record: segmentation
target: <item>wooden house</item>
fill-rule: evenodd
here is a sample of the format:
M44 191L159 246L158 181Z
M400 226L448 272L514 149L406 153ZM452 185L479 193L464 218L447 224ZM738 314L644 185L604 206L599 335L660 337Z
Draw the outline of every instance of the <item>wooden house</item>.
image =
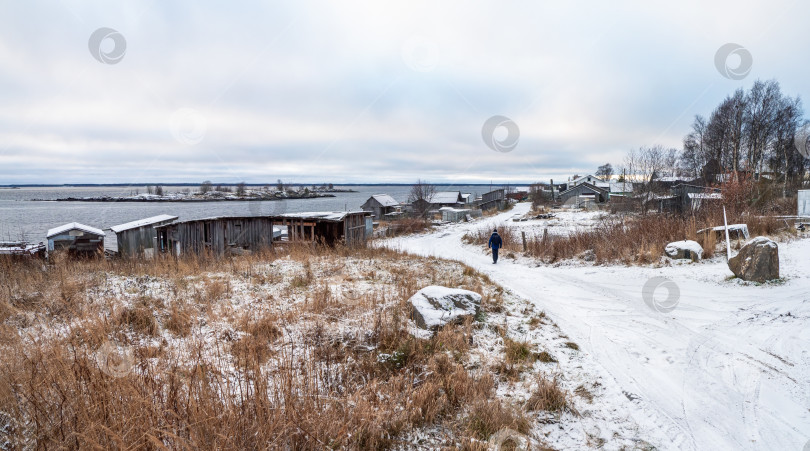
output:
M412 207L413 211L422 214L430 212L436 212L443 207L461 208L464 204L464 199L459 191L444 191L435 193L428 199L418 199L412 203Z
M374 194L360 207L365 211L371 212L374 219L382 219L387 215L395 214L401 211L401 204L388 194Z
M366 218L368 212L332 212L292 213L274 216L220 217L175 222L155 227L157 231L157 241L162 251L177 256L193 253L199 255L209 253L216 256L231 254L238 254L270 247L281 241L321 243L326 245L345 244L350 246L361 245L365 242L367 236Z
M104 251L104 242L105 234L102 230L75 222L48 230L47 235L49 252L64 250L70 254L76 256L86 256L103 255Z
M489 192L483 194L478 206L479 206L481 210L488 210L494 208L499 208L506 198L504 189L496 189Z
M597 204L606 202L609 197L609 188L605 188L599 187L587 182L582 182L560 193L559 197L561 202L565 204L575 204L577 206L584 201L589 201Z
M110 228L116 235L119 256L128 257L142 256L148 258L152 258L156 250L161 248L158 244L158 234L155 227L167 224L178 219L178 216L166 215L159 215L114 226Z

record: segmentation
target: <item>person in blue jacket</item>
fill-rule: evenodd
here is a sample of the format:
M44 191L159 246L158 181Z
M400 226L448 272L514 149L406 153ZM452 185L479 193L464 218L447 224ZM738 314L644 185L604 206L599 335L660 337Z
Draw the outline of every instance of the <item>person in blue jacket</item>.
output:
M499 235L496 228L492 234L490 238L488 243L488 247L492 249L493 264L496 264L498 259L498 251L503 245L502 239Z

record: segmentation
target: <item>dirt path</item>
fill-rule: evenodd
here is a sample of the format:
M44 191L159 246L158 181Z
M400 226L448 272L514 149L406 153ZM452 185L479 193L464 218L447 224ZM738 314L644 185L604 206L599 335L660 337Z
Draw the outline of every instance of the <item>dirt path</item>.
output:
M616 382L630 402L622 406L649 436L648 440L662 449L751 449L800 450L810 437L810 275L804 269L810 261L810 240L799 240L780 247L780 261L784 284L748 287L728 279L731 274L721 259L695 264L667 266L661 268L577 265L566 266L538 266L528 259L513 260L504 258L495 266L483 248L462 244L461 237L468 231L488 225L505 224L513 215L528 212L529 204L519 204L511 211L483 221L446 226L431 234L389 240L384 245L413 253L458 260L490 276L495 281L541 307L590 356L601 374ZM676 309L663 314L647 306L642 297L643 285L653 277L666 277L676 284L681 292Z

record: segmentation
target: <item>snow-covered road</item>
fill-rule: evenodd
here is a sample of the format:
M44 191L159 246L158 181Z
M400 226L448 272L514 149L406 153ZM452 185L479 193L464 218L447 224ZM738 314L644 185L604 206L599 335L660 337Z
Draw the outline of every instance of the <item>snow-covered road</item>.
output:
M810 439L810 257L810 240L799 240L780 246L780 267L784 283L758 286L729 279L731 275L723 259L661 267L593 266L585 263L566 266L534 265L530 260L502 258L496 266L481 247L462 244L461 237L470 230L507 223L509 217L529 211L529 204L518 204L512 211L476 222L444 226L434 233L387 240L384 245L412 253L463 261L543 309L597 366L593 369L625 392L627 413L641 427L640 435L660 449L747 449L800 450ZM642 300L643 285L654 277L665 277L675 283L681 292L676 308L668 313L657 312ZM656 299L666 297L668 291L663 287L656 291Z

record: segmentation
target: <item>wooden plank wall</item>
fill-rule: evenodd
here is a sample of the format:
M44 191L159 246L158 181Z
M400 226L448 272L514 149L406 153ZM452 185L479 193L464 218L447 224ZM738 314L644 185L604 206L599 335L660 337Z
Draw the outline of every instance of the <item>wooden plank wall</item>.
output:
M273 245L273 225L287 226L289 242L321 242L328 245L341 241L350 246L361 245L366 241L365 213L348 214L342 222L320 221L316 219L260 217L232 218L224 218L177 223L166 228L170 252L174 254L178 242L181 249L181 254L190 253L201 254L207 252L220 256L225 254L234 248L256 250Z

